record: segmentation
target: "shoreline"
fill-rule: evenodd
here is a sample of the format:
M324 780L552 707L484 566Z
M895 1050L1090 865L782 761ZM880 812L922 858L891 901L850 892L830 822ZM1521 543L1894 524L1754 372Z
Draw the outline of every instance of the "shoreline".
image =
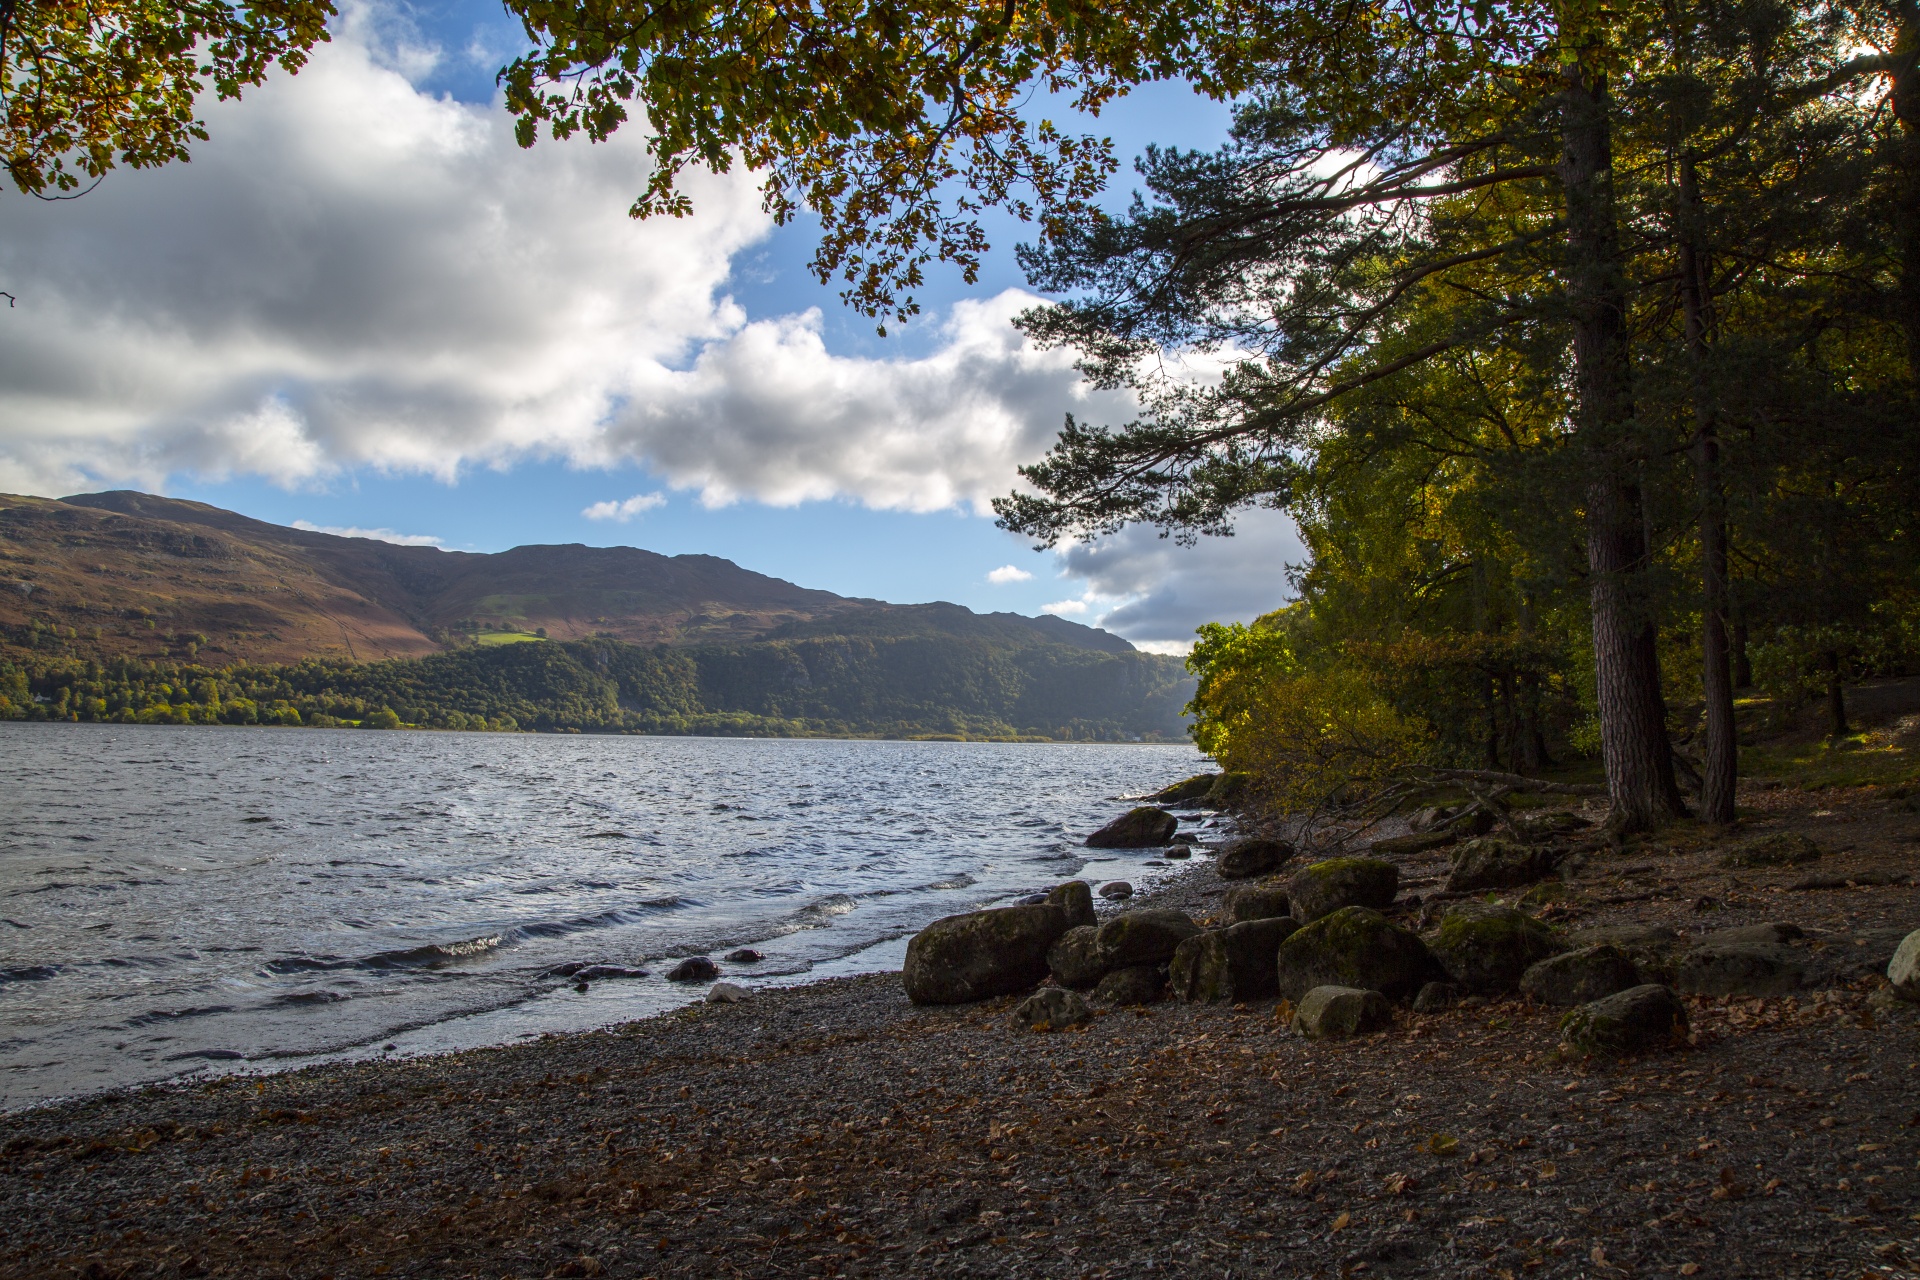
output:
M1692 1045L1624 1063L1565 1061L1556 1052L1559 1012L1516 1001L1397 1017L1393 1030L1346 1042L1308 1042L1285 1031L1269 1003L1104 1010L1086 1030L1040 1035L1013 1029L1010 998L951 1008L911 1007L892 973L761 992L743 1005L700 1005L610 1029L433 1057L332 1066L108 1095L0 1117L0 1276L284 1276L1139 1275L1172 1268L1203 1275L1460 1275L1470 1270L1564 1277L1646 1273L1751 1276L1913 1275L1920 1133L1909 1124L1919 1009L1878 1000L1867 976L1779 999L1691 999ZM1711 849L1639 848L1605 854L1576 886L1586 923L1671 922L1694 933L1767 919L1801 919L1835 955L1864 958L1891 925L1920 925L1920 890L1866 883L1876 868L1908 860L1920 820L1865 798L1774 794L1758 797L1754 828L1816 829L1833 849L1823 870L1860 876L1857 888L1793 890L1798 871L1723 871ZM1226 886L1208 860L1128 905L1181 905L1199 915Z

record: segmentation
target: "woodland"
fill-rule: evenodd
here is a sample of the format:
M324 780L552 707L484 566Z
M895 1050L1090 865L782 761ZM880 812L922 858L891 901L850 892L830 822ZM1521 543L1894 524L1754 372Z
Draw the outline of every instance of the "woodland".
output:
M1045 644L1023 646L927 633L883 636L831 636L707 646L638 645L610 639L468 647L424 658L362 663L330 658L283 664L241 662L218 666L171 659L84 656L50 649L0 659L0 719L139 724L244 724L341 728L788 736L868 736L1082 740L1178 740L1181 705L1193 687L1174 658Z

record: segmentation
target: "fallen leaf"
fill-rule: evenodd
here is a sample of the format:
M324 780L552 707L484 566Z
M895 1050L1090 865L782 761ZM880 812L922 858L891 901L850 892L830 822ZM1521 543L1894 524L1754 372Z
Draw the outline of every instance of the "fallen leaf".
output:
M1606 1253L1604 1249L1601 1245L1596 1244L1590 1252L1590 1257L1593 1262L1598 1265L1604 1266L1608 1265Z
M1418 1184L1416 1179L1404 1173L1396 1172L1389 1175L1385 1180L1385 1187L1390 1195L1403 1195L1417 1189Z
M1698 1274L1701 1269L1699 1264L1694 1262L1687 1262L1680 1265L1678 1269L1679 1274L1683 1276L1692 1276Z
M1347 1228L1351 1223L1351 1218L1350 1213L1343 1211L1333 1222L1331 1226L1331 1230L1336 1232Z
M1457 1151L1459 1144L1458 1139L1445 1133L1435 1133L1430 1136L1426 1143L1426 1148L1431 1154L1443 1157L1452 1155Z
M1538 1176L1543 1180L1555 1178L1557 1174L1557 1167L1553 1162L1549 1161L1541 1164L1538 1168Z

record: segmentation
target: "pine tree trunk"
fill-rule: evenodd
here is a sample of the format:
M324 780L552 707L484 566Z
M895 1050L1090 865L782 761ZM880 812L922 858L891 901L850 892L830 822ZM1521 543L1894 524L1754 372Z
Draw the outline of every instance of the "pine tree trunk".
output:
M1720 479L1716 413L1706 375L1707 334L1705 269L1699 250L1702 231L1702 210L1691 153L1681 156L1679 260L1684 325L1692 372L1695 427L1693 454L1699 512L1699 536L1702 582L1702 672L1704 704L1703 764L1698 817L1703 822L1726 826L1735 820L1737 750L1727 625L1727 551L1724 496Z
M1586 516L1597 699L1612 826L1625 831L1648 830L1665 817L1686 812L1675 783L1661 691L1653 619L1644 588L1648 565L1635 443L1624 280L1619 255L1612 177L1608 93L1603 77L1574 63L1563 70L1561 177L1568 206L1564 272L1572 321L1576 390L1574 433L1587 465Z
M1828 677L1826 694L1829 719L1829 736L1838 740L1850 732L1847 716L1842 677L1842 669L1837 651L1827 650L1824 656Z
M1895 144L1900 172L1896 178L1901 196L1897 229L1901 260L1900 296L1902 321L1906 332L1910 377L1920 385L1920 2L1904 0L1898 7L1900 18L1893 49L1904 56L1892 75L1891 101L1900 132Z

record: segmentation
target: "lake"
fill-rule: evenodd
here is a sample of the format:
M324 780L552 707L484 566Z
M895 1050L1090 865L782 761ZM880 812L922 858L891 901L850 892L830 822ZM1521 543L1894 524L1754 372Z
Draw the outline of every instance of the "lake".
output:
M603 1025L683 1005L707 989L664 980L675 957L755 947L764 961L720 964L726 978L752 985L899 968L907 937L933 918L1012 899L1073 877L1149 882L1174 871L1147 854L1094 855L1079 842L1135 796L1205 767L1191 746L608 737L7 723L0 731L0 1108L191 1073L276 1068L343 1057L450 1050ZM554 970L569 961L646 968L650 976L591 982L584 994Z

